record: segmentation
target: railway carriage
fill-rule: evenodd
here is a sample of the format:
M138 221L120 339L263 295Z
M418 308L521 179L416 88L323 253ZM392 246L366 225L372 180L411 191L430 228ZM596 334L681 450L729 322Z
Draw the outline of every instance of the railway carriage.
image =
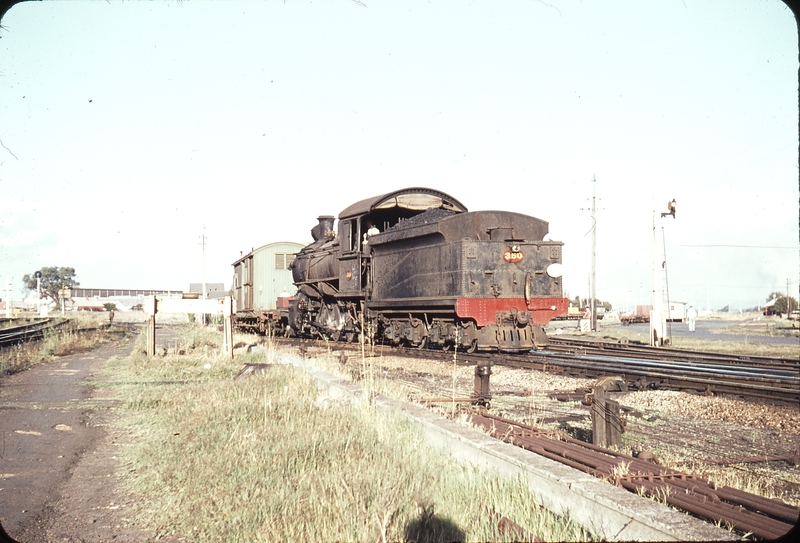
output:
M263 334L268 332L283 333L287 322L288 306L290 295L285 292L292 289L292 274L290 266L295 254L303 248L303 244L292 242L277 242L262 246L241 257L233 264L234 272L231 293L235 303L235 324L238 329Z
M334 216L321 216L312 231L313 242L298 253L291 266L297 293L288 310L288 328L294 334L352 341L362 333L371 340L422 347L523 352L547 344L543 326L553 318L567 314L568 300L562 296L561 269L561 242L543 240L548 231L548 222L526 215L500 211L470 211L454 197L430 188L407 188L359 201L341 212L336 226Z

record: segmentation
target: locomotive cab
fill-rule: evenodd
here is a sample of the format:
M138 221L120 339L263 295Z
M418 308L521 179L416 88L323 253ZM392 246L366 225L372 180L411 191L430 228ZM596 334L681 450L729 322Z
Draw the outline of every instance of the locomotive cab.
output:
M371 265L372 245L380 239L383 233L428 210L440 209L455 213L467 212L467 208L453 198L441 192L425 188L408 188L357 202L340 213L338 229L341 250L338 298L363 295L368 300L372 289L372 269Z

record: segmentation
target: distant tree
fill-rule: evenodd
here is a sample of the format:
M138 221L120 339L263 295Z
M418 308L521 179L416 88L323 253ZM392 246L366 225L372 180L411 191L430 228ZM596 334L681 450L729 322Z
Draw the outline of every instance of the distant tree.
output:
M117 307L115 302L106 302L102 305L106 311L115 311Z
M772 292L767 298L767 303L775 298L775 303L773 306L773 313L781 314L800 309L798 302L794 297L788 297L779 292Z
M41 289L43 297L48 298L58 305L59 301L58 293L60 289L72 288L80 285L75 279L76 274L74 268L70 267L44 267L39 270L41 277ZM22 279L23 283L23 287L29 291L35 291L37 288L37 279L35 273L30 275L26 274Z

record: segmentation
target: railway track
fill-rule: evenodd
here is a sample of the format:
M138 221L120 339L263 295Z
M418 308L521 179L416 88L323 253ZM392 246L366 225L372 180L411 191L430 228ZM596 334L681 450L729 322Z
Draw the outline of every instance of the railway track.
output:
M574 377L588 378L619 377L624 390L673 390L690 391L711 395L725 394L797 403L800 399L800 362L791 359L657 348L639 345L551 338L551 345L545 350L519 354L489 353L459 353L455 356L459 365L496 365L543 371ZM448 351L382 346L376 346L376 350L398 356L447 360L452 361L455 355ZM338 350L358 350L358 344L319 341L319 345L334 347ZM304 339L305 346L312 343Z
M548 371L554 371L573 376L587 377L620 376L629 390L688 390L709 394L728 394L793 402L800 401L800 361L775 357L758 357L698 351L654 348L645 346L554 339L548 349L523 356L508 357L501 363L518 367L528 367Z
M551 337L549 350L561 352L580 354L612 353L622 357L639 357L690 362L694 361L704 363L715 361L731 365L738 364L757 367L780 369L798 369L800 365L797 359L743 354L719 353L707 351L680 349L661 347L654 347L644 344L615 341L587 340L573 338Z
M0 348L10 347L18 344L42 339L47 332L61 328L67 323L67 319L53 318L47 318L36 322L24 325L5 328L0 331Z
M114 327L106 326L83 328L78 327L75 322L65 318L45 318L32 323L0 329L0 349L11 347L24 343L42 340L47 333L58 332L89 333L101 330L109 334L126 334L135 329L136 325L128 323L115 324Z

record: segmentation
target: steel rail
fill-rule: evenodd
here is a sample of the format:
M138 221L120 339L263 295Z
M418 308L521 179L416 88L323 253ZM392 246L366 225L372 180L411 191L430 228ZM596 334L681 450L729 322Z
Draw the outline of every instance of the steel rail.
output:
M696 361L707 363L717 360L732 364L745 364L752 366L782 368L800 368L800 363L797 359L706 351L660 347L655 347L643 344L637 344L613 342L599 340L595 341L560 337L549 337L549 349L567 352L583 352L613 351L620 356L639 356L643 355L649 358L657 358L663 360L671 360Z
M68 321L65 319L58 319L48 318L41 321L20 326L11 327L0 330L0 347L6 347L16 345L20 343L42 339L47 331L56 329L64 325Z
M710 371L706 368L682 366L674 370L669 363L643 360L629 362L629 358L599 357L570 355L557 353L548 353L540 351L524 356L507 357L499 364L547 370L558 368L565 374L573 370L580 374L595 377L612 375L623 377L632 389L661 388L689 389L714 393L726 393L795 401L800 400L800 372L784 374L772 377L759 374L758 370L732 375L736 368L719 371Z
M583 361L571 361L574 359L562 359L555 357L546 359L551 363L556 360L559 367L575 368L599 371L608 374L620 373L624 374L648 376L665 380L672 380L714 385L741 386L745 388L779 392L785 391L797 392L797 387L800 382L800 378L787 379L783 378L777 379L763 378L757 375L731 375L724 372L694 372L706 375L694 376L688 375L680 368L673 370L668 367L663 367L651 369L646 365L619 365L619 361L613 361L616 365L612 366L612 371L607 371L608 366L594 364L599 361L594 358L588 358ZM774 387L775 384L785 384L792 386L788 388Z
M758 380L777 381L800 385L800 373L796 370L779 370L749 367L722 365L714 363L701 365L678 361L665 361L656 359L626 358L615 357L607 355L581 355L577 354L567 355L546 350L535 353L550 357L590 361L600 363L619 364L622 360L627 366L662 369L678 372L691 372L699 374L708 374L720 377L728 376L748 378L752 377Z
M800 515L800 509L778 500L766 498L728 487L718 487L704 479L652 464L643 460L576 440L565 435L540 429L507 419L483 412L472 415L472 422L484 428L496 437L590 474L633 492L640 493L682 509L695 515L716 522L724 522L740 532L751 533L757 538L774 539L786 534L797 522Z

